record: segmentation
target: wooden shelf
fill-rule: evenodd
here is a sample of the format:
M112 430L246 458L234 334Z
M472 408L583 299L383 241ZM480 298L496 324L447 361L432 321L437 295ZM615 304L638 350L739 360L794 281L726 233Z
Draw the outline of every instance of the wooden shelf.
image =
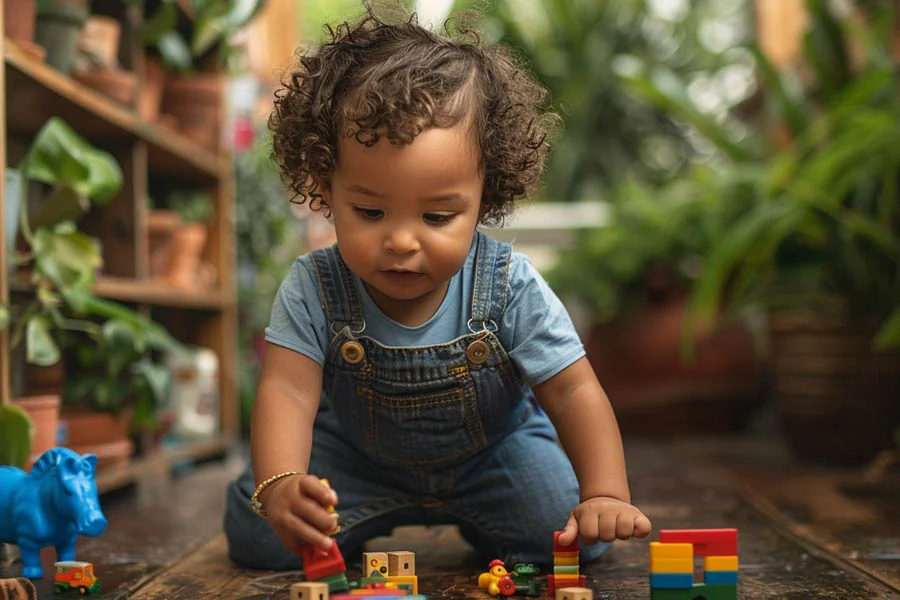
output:
M148 282L117 278L104 277L98 280L92 289L98 295L109 299L162 306L216 310L226 308L234 303L234 297L217 290L213 290L198 292L190 291L154 282Z
M32 136L52 116L60 117L80 134L92 140L126 138L142 140L148 144L148 155L151 171L173 175L198 183L215 182L219 177L228 159L202 147L187 137L144 120L120 103L81 84L55 69L37 60L12 41L6 40L4 53L6 86L6 105L9 132Z
M234 441L228 436L219 436L206 440L186 441L177 446L165 448L144 458L134 460L127 465L100 471L96 477L98 492L102 494L134 484L138 486L164 482L169 478L173 469L185 463L190 463L222 457L235 447Z

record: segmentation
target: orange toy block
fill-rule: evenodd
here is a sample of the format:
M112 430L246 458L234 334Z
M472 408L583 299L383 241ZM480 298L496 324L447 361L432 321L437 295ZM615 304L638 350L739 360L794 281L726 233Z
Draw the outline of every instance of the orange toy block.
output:
M315 581L332 575L336 575L346 571L346 567L345 562L336 542L333 542L328 551L323 550L319 547L304 543L301 547L301 558L307 581Z
M731 528L727 529L697 529L675 530L659 530L659 543L689 543L693 545L693 553L695 557L724 556L738 556L738 533L737 529Z

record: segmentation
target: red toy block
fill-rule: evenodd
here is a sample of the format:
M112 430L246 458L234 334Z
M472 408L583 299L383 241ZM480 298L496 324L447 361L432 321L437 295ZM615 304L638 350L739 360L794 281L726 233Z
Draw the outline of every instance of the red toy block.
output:
M309 544L303 544L301 547L301 558L307 581L315 581L332 575L336 575L346 571L346 567L345 562L336 542L333 542L329 550L326 551L317 546Z
M738 556L738 530L733 528L725 529L696 529L674 530L659 530L659 541L663 543L691 543L694 549L693 553L695 557L724 556Z
M555 591L558 582L561 588L564 587L585 587L586 583L586 576L582 575L562 576L559 582L556 581L556 578L561 576L552 575L548 575L546 580L548 589L548 593L551 597L555 597Z
M563 531L554 531L554 545L553 552L575 552L579 551L579 546L577 538L573 543L567 546L564 546L559 543L559 538Z

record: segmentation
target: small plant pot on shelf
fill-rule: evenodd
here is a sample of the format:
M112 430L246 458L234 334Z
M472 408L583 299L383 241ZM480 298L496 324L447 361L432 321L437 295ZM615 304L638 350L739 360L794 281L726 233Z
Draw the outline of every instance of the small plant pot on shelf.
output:
M163 112L173 115L177 119L181 133L209 149L218 150L219 141L223 117L224 77L220 74L199 73L185 76L171 76L166 81L162 108Z
M154 280L165 279L171 261L172 241L176 233L183 225L183 221L180 215L175 211L169 210L156 209L149 211L147 218L148 245L150 278Z
M84 25L79 35L78 44L79 50L88 54L104 65L113 66L118 64L118 57L121 34L121 24L116 18L98 15L91 15L85 20Z
M73 78L87 86L117 101L130 108L134 107L138 86L138 78L133 72L117 69L97 69L73 74Z
M163 93L166 80L166 71L161 61L153 57L146 57L142 87L138 102L138 112L143 119L149 122L155 122L159 119Z
M60 445L71 449L79 454L92 453L98 456L98 470L128 464L135 447L128 437L132 413L126 410L117 415L111 413L71 407L65 407L60 416L61 425Z
M32 443L31 452L26 467L27 471L31 466L46 450L56 447L59 421L61 400L59 395L43 395L16 398L13 402L25 411L29 416L34 424L34 437Z
M208 235L208 228L200 223L187 223L174 233L171 244L170 258L166 275L167 282L173 286L188 289L195 289L205 287L200 283L202 258Z
M46 49L47 53L46 63L65 73L69 73L74 58L80 31L88 15L87 0L51 0L46 6L42 6L38 12L36 23L35 41Z

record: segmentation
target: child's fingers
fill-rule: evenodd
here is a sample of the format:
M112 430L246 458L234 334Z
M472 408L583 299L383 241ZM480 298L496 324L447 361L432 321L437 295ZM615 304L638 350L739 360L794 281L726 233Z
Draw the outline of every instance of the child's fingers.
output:
M306 476L300 482L302 493L306 496L314 500L320 505L324 507L333 506L339 501L335 491L321 482L316 476Z
M577 541L579 530L578 522L573 512L569 517L564 528L558 539L560 545L570 545Z
M302 520L310 524L323 534L327 535L333 533L337 525L337 513L330 513L313 499L308 497L296 497L291 503L290 509L293 514Z
M645 515L641 514L634 519L634 537L643 538L648 536L652 529L652 525L649 519Z
M329 548L333 540L314 526L298 516L289 512L285 512L270 520L271 525L279 532L279 536L283 541L289 538L316 545L326 549ZM299 553L299 546L285 543L287 548Z

